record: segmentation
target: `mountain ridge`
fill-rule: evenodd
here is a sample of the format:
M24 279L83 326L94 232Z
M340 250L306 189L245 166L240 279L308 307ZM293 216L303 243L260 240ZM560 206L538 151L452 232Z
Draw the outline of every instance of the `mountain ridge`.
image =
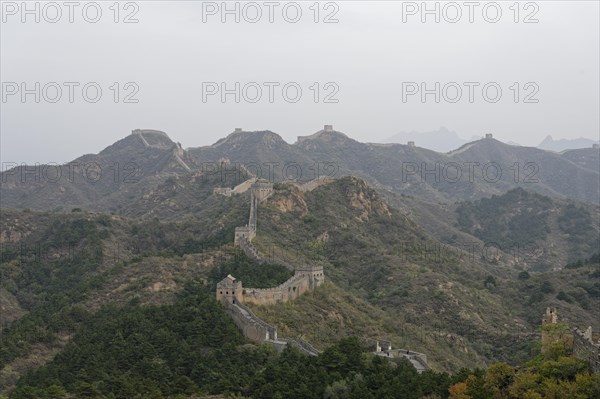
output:
M595 203L600 202L600 150L591 148L555 153L531 147L517 147L505 144L491 137L467 143L450 153L444 154L413 145L361 143L330 127L301 138L294 144L289 144L276 133L267 130L251 132L236 131L208 146L184 149L161 131L138 130L105 148L97 154L88 154L59 167L61 179L54 181L50 178L56 166L41 165L36 176L29 176L25 165L2 172L1 194L4 206L49 210L61 207L94 207L98 210L107 210L108 203L102 205L102 199L110 197L127 203L127 197L143 195L171 176L202 175L216 175L230 179L234 178L236 168L243 169L235 178L238 184L245 179L244 173L250 172L275 182L291 180L306 181L325 175L335 177L354 175L365 179L380 190L415 196L424 200L448 202L477 199L499 194L519 186L547 195Z

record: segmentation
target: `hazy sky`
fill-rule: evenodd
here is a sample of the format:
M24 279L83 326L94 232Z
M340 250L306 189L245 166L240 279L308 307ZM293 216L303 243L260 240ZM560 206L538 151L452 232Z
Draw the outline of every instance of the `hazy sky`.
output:
M400 131L429 131L445 126L465 138L491 132L500 140L536 146L548 133L556 138L599 137L599 1L569 1L507 2L479 2L473 9L463 3L427 2L429 10L439 9L439 23L435 14L423 14L421 2L366 1L308 2L254 2L227 2L230 11L238 7L240 22L234 14L222 14L222 2L172 1L121 2L117 16L111 2L80 2L72 11L73 23L69 22L69 8L60 1L51 5L37 2L40 15L24 14L20 2L2 2L1 47L1 153L3 162L65 162L85 153L95 153L138 128L161 129L185 147L208 145L239 127L249 130L272 130L291 143L300 135L313 134L326 123L360 141L378 142ZM220 94L222 82L230 92L223 101ZM98 101L93 103L97 86L103 91ZM236 82L239 82L239 103L235 102ZM128 94L138 103L123 102ZM421 89L431 90L422 101ZM32 91L22 98L22 88ZM96 18L97 4L103 14ZM86 83L87 97L81 92ZM35 1L27 4L34 11Z

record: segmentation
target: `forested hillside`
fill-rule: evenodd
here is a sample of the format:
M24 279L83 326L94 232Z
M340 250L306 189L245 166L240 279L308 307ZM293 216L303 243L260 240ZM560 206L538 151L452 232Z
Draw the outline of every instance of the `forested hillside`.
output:
M353 353L351 337L389 339L397 346L423 352L436 372L458 372L461 367L484 367L500 360L514 366L535 355L541 315L547 306L556 306L572 326L596 326L599 298L597 255L572 262L560 270L537 271L518 264L481 258L463 248L445 246L415 221L411 213L399 210L362 180L348 176L305 193L290 184L276 184L274 195L259 206L257 247L264 253L282 257L295 265L323 263L328 283L293 303L253 308L260 317L277 326L283 336L302 336L326 352L317 359L304 358L292 350L279 355L246 342L213 298L215 282L232 273L250 287L272 287L288 279L291 273L282 266L255 263L232 246L234 227L247 223L248 194L229 197L211 194L192 208L180 208L173 219L133 218L72 209L69 213L2 209L1 305L2 309L2 345L0 349L0 384L2 392L18 398L49 397L134 397L160 397L231 392L257 397L306 397L305 387L314 387L319 396L341 394L381 397L386 390L398 391L402 380L418 395L435 392L442 397L459 378L431 372L418 376L410 366L390 368L388 363L361 354L359 364L345 369L344 359ZM173 179L173 189L155 193L162 203L187 191ZM568 203L556 220L569 230L568 218L559 218L588 210ZM516 191L520 198L543 207L549 200ZM259 365L248 371L247 363ZM304 381L295 385L285 381Z

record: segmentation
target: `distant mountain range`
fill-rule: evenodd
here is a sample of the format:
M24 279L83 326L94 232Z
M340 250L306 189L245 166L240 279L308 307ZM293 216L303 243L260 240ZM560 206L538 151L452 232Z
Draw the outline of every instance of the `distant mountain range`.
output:
M383 140L383 143L391 143L406 144L410 141L415 142L418 146L439 152L448 152L460 147L470 141L474 141L482 137L473 136L470 140L463 139L454 131L449 130L445 127L441 127L437 130L426 132L419 132L415 131L407 132L400 132Z
M479 136L474 136L469 140L463 139L454 131L450 130L445 127L441 127L437 130L428 132L418 132L414 131L408 132L401 132L394 135L383 140L383 143L394 143L405 144L411 141L420 147L430 149L439 152L448 152L460 147L470 141L473 141L482 138ZM554 140L550 134L536 147L542 149L557 152L561 152L565 150L575 149L590 148L593 144L597 144L600 142L585 138ZM516 146L520 146L520 144L515 142L510 141L505 144Z
M596 141L589 139L581 137L576 139L562 139L554 140L550 134L538 145L538 149L539 148L551 151L560 152L565 150L574 149L587 148L591 147L595 144L599 144L599 141Z
M18 166L2 173L0 191L3 207L53 210L80 207L91 210L119 212L137 199L151 197L171 177L176 176L192 181L207 181L207 176L220 179L213 184L233 186L247 178L246 170L255 175L274 181L297 180L306 181L325 175L337 177L350 175L360 177L382 192L409 195L423 200L449 202L472 200L502 194L514 188L521 187L547 196L573 199L597 204L600 200L600 150L591 147L555 153L531 147L512 146L489 137L468 143L449 153L440 153L413 145L361 143L338 131L329 128L308 136L301 136L295 144L289 144L272 131L234 132L212 145L185 149L162 132L149 130L136 131L96 154L85 155L60 167L50 165ZM195 196L208 194L212 189L193 185ZM140 204L135 201L138 215Z

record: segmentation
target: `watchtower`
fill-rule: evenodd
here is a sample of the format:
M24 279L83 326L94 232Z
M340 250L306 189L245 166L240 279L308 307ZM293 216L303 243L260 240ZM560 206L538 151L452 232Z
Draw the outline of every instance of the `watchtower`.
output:
M235 304L243 302L243 289L241 281L237 281L234 277L229 274L228 276L217 284L216 297L217 301L224 303L226 302Z
M485 139L493 139L493 134L489 133L485 134Z
M309 289L314 289L318 287L324 283L325 277L323 271L323 265L305 265L303 266L296 267L295 272L296 275L302 275L308 277L309 281Z
M548 307L545 314L542 319L542 323L541 332L542 353L547 352L550 348L552 343L558 341L562 340L562 334L558 333L552 328L546 326L552 325L556 325L558 322L558 316L556 308L550 308Z
M333 130L333 125L324 125L324 131L327 132L332 132Z
M255 197L258 202L262 202L264 200L273 193L273 184L265 179L259 179L252 184L250 188L251 194Z
M548 307L544 316L542 320L542 325L549 324L557 324L558 320L558 316L556 308L550 308Z

